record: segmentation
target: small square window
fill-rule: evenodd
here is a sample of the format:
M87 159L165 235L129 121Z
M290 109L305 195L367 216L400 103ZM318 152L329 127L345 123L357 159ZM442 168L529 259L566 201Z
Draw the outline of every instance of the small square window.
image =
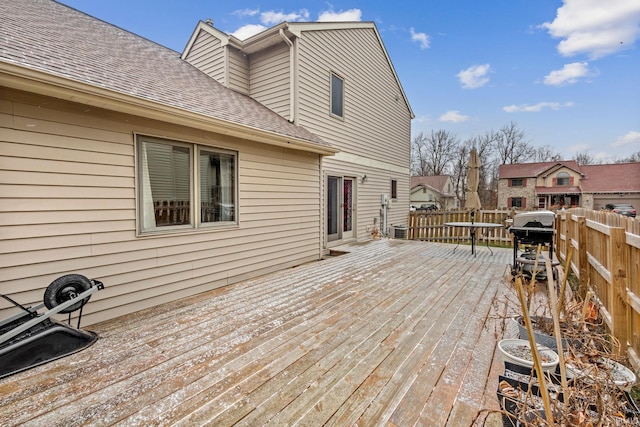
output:
M523 198L521 197L512 197L510 200L510 207L517 208L523 208L524 206Z
M519 179L511 179L511 186L514 187L522 187L523 185L523 179L521 178Z
M336 116L343 117L344 113L344 80L332 73L331 78L331 113Z

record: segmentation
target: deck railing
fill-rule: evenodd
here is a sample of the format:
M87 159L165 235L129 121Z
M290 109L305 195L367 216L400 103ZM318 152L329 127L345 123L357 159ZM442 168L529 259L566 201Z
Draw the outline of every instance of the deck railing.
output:
M612 334L620 341L623 352L627 354L632 365L636 371L640 370L640 218L635 219L604 211L595 211L582 208L575 208L556 214L556 256L565 264L571 247L573 250L571 260L571 270L579 280L580 293L584 296L588 290L592 291L601 304L603 317Z
M469 228L448 227L444 223L451 222L471 222L470 211L419 211L409 212L407 239L449 243L456 243L462 239L470 239ZM487 242L491 244L511 244L512 239L505 226L500 228L484 229L477 233L477 240L483 243ZM474 214L474 222L496 223L506 225L506 220L513 214L508 210L480 210Z

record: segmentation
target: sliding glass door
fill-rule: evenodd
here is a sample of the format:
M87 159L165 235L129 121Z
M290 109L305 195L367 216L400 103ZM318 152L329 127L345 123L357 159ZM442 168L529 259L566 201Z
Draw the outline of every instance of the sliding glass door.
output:
M327 198L326 213L327 235L328 241L333 241L354 238L354 209L355 179L347 177L328 176L327 181Z

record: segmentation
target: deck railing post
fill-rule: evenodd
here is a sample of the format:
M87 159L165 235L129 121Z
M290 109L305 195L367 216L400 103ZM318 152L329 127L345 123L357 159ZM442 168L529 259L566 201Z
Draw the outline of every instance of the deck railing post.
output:
M574 251L577 249L577 256L579 276L579 295L584 297L588 289L588 271L587 242L587 228L586 219L584 216L576 217L577 221L577 234L576 238L577 242L577 248L574 247ZM570 239L567 243L574 244Z
M626 355L629 338L628 306L627 303L627 268L628 264L627 253L625 246L626 242L625 229L618 227L611 227L608 245L608 257L610 261L609 271L611 274L611 280L609 292L609 310L612 322L612 334L619 340L622 353Z

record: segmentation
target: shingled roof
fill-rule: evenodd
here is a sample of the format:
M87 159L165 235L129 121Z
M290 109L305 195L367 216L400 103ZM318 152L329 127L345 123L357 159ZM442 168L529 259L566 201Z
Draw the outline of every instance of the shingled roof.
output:
M428 187L442 194L448 194L445 187L447 182L450 177L447 175L434 175L430 176L412 176L410 179L411 190L420 185Z
M584 192L595 193L620 192L640 192L640 163L634 163L605 164L601 165L585 165L580 167L585 176L579 184Z
M567 161L542 162L532 163L510 164L503 164L499 166L499 179L516 178L523 178L536 177L552 169L564 166L577 172L582 173L581 166L576 161L571 160Z
M332 152L337 151L319 137L303 128L295 125L251 98L227 88L181 59L179 53L74 9L50 0L13 0L4 2L0 9L0 71L4 62L95 87L138 98L163 106L168 106L215 120L239 125L293 138L327 149Z
M574 161L561 161L555 162L525 163L521 164L499 165L499 179L524 178L537 177L563 166L567 167L581 174L579 187L555 189L551 187L536 187L537 191L545 193L562 192L576 192L596 193L619 192L640 192L640 163L625 163L590 165L580 165Z

